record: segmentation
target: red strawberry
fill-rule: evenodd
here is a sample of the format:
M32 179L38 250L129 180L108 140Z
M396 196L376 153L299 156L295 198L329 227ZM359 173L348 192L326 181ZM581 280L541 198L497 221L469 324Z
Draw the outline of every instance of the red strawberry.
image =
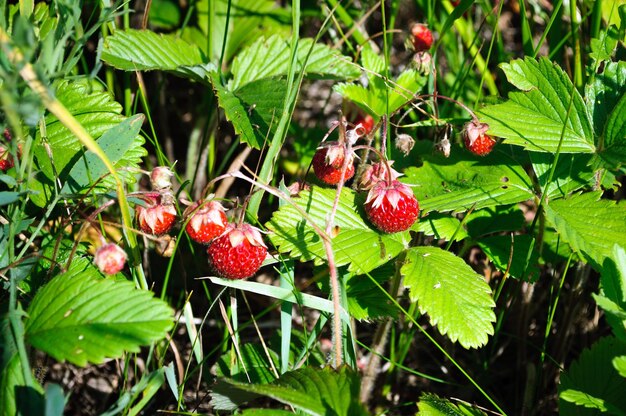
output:
M105 274L110 275L118 273L124 269L127 258L126 252L119 246L113 243L107 243L98 248L95 254L94 262L101 272Z
M403 184L396 180L392 180L390 184L388 180L381 180L370 190L365 205L365 211L371 223L379 230L386 233L393 233L407 230L414 224L418 217L419 211L419 206L418 202L409 186Z
M475 120L466 125L464 131L462 133L465 145L471 152L479 156L484 156L490 153L496 143L496 140L486 133L489 128L488 124L479 122Z
M432 33L425 24L418 23L412 26L411 30L412 36L412 41L414 49L417 52L427 51L431 48L433 41L433 37Z
M186 227L186 231L191 239L201 244L207 244L212 240L220 235L226 230L227 218L224 212L223 206L217 201L209 201L200 206L202 202L197 202L187 208L184 213L185 218L189 217Z
M330 185L337 185L341 180L341 173L345 158L345 148L343 144L336 143L325 147L319 148L314 155L312 162L313 169L317 177L323 182ZM347 169L345 173L344 181L351 179L355 172L353 164L353 155L349 155L349 160Z
M13 156L12 156L7 148L1 145L0 146L0 170L4 172L5 172L14 166L14 161Z
M144 195L146 206L136 206L136 215L139 226L143 232L156 235L161 235L169 232L176 218L177 213L172 201L171 194L163 194L155 192Z
M229 279L243 279L252 276L260 267L267 255L267 248L258 229L248 224L244 223L240 225L228 224L226 231L220 236L215 239L209 246L207 250L209 261L215 271L220 276Z
M355 129L360 129L359 133L362 136L369 134L373 129L375 125L374 119L371 115L368 114L364 115L360 115L354 122Z

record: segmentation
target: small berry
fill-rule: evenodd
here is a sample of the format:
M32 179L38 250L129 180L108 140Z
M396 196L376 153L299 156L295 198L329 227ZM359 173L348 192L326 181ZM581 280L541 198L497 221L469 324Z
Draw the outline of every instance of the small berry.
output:
M113 243L107 243L98 248L95 254L94 262L101 272L108 275L116 274L123 270L126 264L127 256L126 252L119 246Z
M163 166L156 166L152 171L150 177L152 188L155 190L159 190L170 189L172 184L171 181L173 174L169 167Z
M14 166L14 161L13 156L12 156L7 148L1 145L0 146L0 170L4 172L5 172L10 169Z
M375 125L375 121L373 117L368 114L363 115L359 115L354 122L355 129L363 129L359 132L361 136L368 135L373 129Z
M421 52L429 50L431 48L433 41L433 36L431 32L426 25L418 23L412 26L411 30L413 47L416 52Z
M422 51L415 54L413 58L413 64L415 68L419 73L423 74L427 74L431 72L432 62L432 58L431 54L427 51Z
M240 225L229 224L225 232L220 236L213 240L207 250L209 261L216 273L220 276L229 279L243 279L254 275L259 269L267 255L267 248L258 229L248 224L244 223Z
M380 180L388 180L391 175L391 180L397 179L401 174L392 168L394 161L387 161L386 163L381 161L373 164L369 166L364 170L359 179L359 189L364 190L368 190L374 187Z
M496 140L486 133L489 128L488 124L479 122L475 120L467 124L462 134L465 145L471 152L479 156L485 156L491 152L496 143Z
M140 227L143 232L155 235L161 235L169 232L176 218L177 213L169 195L154 192L143 196L146 201L146 207L137 205L136 210L137 221Z
M419 213L419 204L410 187L395 180L390 183L386 180L381 180L370 190L365 205L365 211L371 223L379 230L386 233L393 233L407 230L414 224L418 217Z
M218 201L209 201L200 206L202 202L197 202L187 208L184 213L185 218L189 217L186 227L186 231L191 239L201 244L207 244L215 238L222 234L226 230L227 220L223 207Z
M313 170L318 178L323 182L330 185L337 185L341 180L341 175L345 157L345 147L339 143L320 148L316 152L312 161ZM354 176L355 170L353 164L353 155L349 155L348 165L345 173L344 182L350 179Z

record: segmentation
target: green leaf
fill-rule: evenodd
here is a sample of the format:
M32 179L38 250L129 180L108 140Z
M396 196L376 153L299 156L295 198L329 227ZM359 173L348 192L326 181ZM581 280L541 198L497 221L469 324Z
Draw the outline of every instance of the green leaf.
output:
M352 83L341 83L334 86L334 90L354 103L367 113L380 117L389 113L393 113L410 101L426 84L426 78L416 70L408 69L402 72L395 81L386 80L380 75L384 70L384 60L372 51L366 48L362 53L362 65L371 72L366 73L368 80L368 88Z
M597 410L603 413L607 413L609 409L604 400L592 396L584 392L576 390L569 389L561 392L560 395L560 399L564 402L572 403L578 406L581 406L587 409L592 409ZM590 414L597 415L595 411L591 412L586 410L582 414ZM581 414L581 412L577 409L576 414ZM617 413L611 412L613 415ZM616 414L624 414L620 412Z
M461 221L455 217L449 215L432 212L430 214L420 219L412 228L413 230L421 232L428 236L433 236L439 240L446 240L448 241L454 237L454 241L459 241L465 239L468 235L464 227L461 226Z
M232 66L233 79L228 83L228 89L234 91L248 83L262 79L286 76L288 71L290 51L289 41L278 35L274 35L266 39L262 38L241 52L234 60ZM360 74L358 67L351 63L349 58L342 56L339 52L321 44L315 44L306 64L306 78L341 80L357 78ZM313 43L313 39L303 39L298 42L297 53L297 63L296 72L302 72L303 64Z
M589 55L592 59L594 68L598 66L601 62L610 60L614 52L619 40L619 31L615 25L610 25L606 30L602 29L599 34L598 38L591 39L590 46L591 44L591 52Z
M233 92L222 86L216 73L212 73L211 77L214 89L217 95L220 107L224 110L227 120L231 122L240 140L250 146L258 149L262 147L267 136L276 129L281 114L287 86L285 80L273 78L264 79L251 82Z
M359 402L360 381L357 373L347 367L343 367L336 371L328 366L324 369L305 367L284 374L271 384L246 384L228 380L221 380L233 387L231 394L239 394L238 390L265 396L291 406L309 415L363 416L367 414L363 407Z
M346 275L339 278L345 278L346 293L348 308L351 317L360 320L370 320L383 317L395 317L397 314L397 308L388 301L378 287L373 283L372 278L382 286L394 276L395 270L395 266L394 262L388 262L382 266L368 273L369 276L346 273L345 268L340 268L338 273ZM324 279L321 286L325 294L331 292L329 279Z
M295 413L289 411L277 409L246 409L240 413L243 416L291 416Z
M481 121L490 124L490 134L507 139L506 143L522 146L529 150L552 153L556 152L564 126L565 126L561 153L591 153L595 151L593 130L582 97L573 87L566 73L562 69L545 58L538 60L527 58L501 65L508 81L523 92L513 92L509 94L509 100L503 103L489 106L478 111ZM568 116L568 110L572 94L574 94L571 111Z
M527 200L533 196L532 189L532 183L522 167L496 153L480 159L473 157L467 152L454 148L449 158L439 155L423 155L423 164L420 168L410 167L404 172L406 176L403 182L416 185L413 189L423 213L427 213L434 210L439 211L463 211L475 206L475 209L501 205L507 205Z
M21 192L9 191L0 191L0 206L3 206L11 204L19 200L22 194Z
M626 378L626 355L624 356L615 357L612 361L613 367L617 370L621 377L622 377Z
M39 384L34 381L34 387L29 387L24 378L24 372L18 354L14 354L7 362L7 364L0 372L0 403L3 403L0 407L0 416L31 415L43 414L44 410L43 390Z
M221 356L216 363L216 375L219 377L228 377L236 381L244 382L248 381L255 384L262 383L270 383L276 379L273 373L265 351L261 345L248 343L243 343L240 347L241 358L243 362L235 366L234 360L240 360L237 355L229 352ZM274 363L278 363L278 356L274 351L268 350ZM232 372L235 368L239 372Z
M491 207L473 211L466 221L466 225L468 232L471 237L476 238L489 234L499 233L505 231L516 231L521 229L525 223L525 219L524 214L517 204L510 206L503 206Z
M602 73L596 75L586 88L585 93L585 99L588 111L592 119L596 136L601 136L604 131L607 119L613 112L618 102L626 93L626 62L622 61L618 62L607 62Z
M179 24L180 18L180 9L174 1L170 0L152 0L152 2L149 13L149 19L150 25L165 29L173 29Z
M550 185L547 187L548 197L553 199L565 197L575 191L592 185L594 181L594 171L590 165L592 155L584 154L560 154ZM549 153L529 152L534 171L543 191L545 192L545 185L550 175L555 156Z
M451 253L436 247L416 247L408 251L407 262L401 269L405 285L409 288L411 301L417 301L420 312L428 314L432 324L437 326L441 334L446 335L454 342L458 341L464 348L476 348L486 344L489 336L493 334L493 322L495 322L494 305L489 285L485 282L484 277L477 274L460 258Z
M141 146L144 142L139 135L139 133L145 118L141 113L125 120L102 135L98 142L104 152L109 158L116 168L125 168L128 166L118 163L126 157L128 157L128 153ZM61 191L63 193L78 193L92 186L95 182L105 176L108 172L107 168L99 157L91 151L85 151L80 158L73 166ZM102 190L111 188L109 186L103 186L102 182L99 182L96 188ZM105 185L109 185L106 181Z
M486 414L480 410L466 405L462 403L454 404L447 399L440 398L436 395L428 393L422 394L418 403L418 416L484 416Z
M626 158L626 92L617 103L608 118L604 129L603 140L599 146L599 151L602 158L616 164L622 164Z
M531 245L533 241L532 237L528 235L514 235L512 243L511 236L505 235L498 236L485 237L478 241L479 245L498 270L505 272L509 270L510 275L515 278L533 282L537 280L539 276L538 258L539 256L538 252L534 249L530 251ZM513 247L511 259L511 244ZM509 269L509 258L511 260Z
M43 139L39 131L33 150L37 167L40 171L29 183L29 188L39 193L31 195L31 199L37 206L44 207L54 195L55 183L60 180L62 184L68 179L71 170L84 153L83 146L75 136L52 115L48 115L45 120L46 124L46 135ZM63 81L56 85L56 95L58 99L87 131L92 137L99 139L105 133L127 119L121 114L122 108L113 98L110 94L101 90L101 86L97 84L90 84L85 80L71 82ZM131 183L135 180L134 175L131 171L138 168L142 157L147 154L143 146L144 141L141 136L137 135L128 146L122 158L116 157L115 166L119 168L124 167L117 172L126 183ZM100 185L104 187L112 187L115 181L108 175ZM103 150L117 156L117 151L112 148ZM105 140L105 147L109 146Z
M604 260L602 268L601 279L601 283L603 294L613 301L621 306L626 306L626 251L623 246L615 245L613 247L612 255Z
M600 199L601 191L575 195L569 198L552 201L546 206L546 217L561 236L563 241L569 244L573 251L582 253L596 267L602 264L605 258L611 255L615 244L623 247L626 243L626 212L613 201Z
M226 41L224 55L224 62L230 62L237 52L244 46L252 43L262 37L267 33L282 33L287 36L291 27L290 15L289 11L278 8L276 3L271 0L215 0L211 2L207 0L201 0L196 3L197 11L197 21L202 33L198 45L204 48L208 38L211 40L211 61L219 61L226 35ZM225 27L228 19L228 28ZM228 10L230 5L230 14Z
M106 63L118 69L129 71L139 71L160 70L167 71L180 76L206 82L210 71L215 70L215 66L207 61L198 47L188 43L176 35L158 34L148 30L125 29L127 30L117 30L111 35L105 38L101 48L101 59Z
M606 337L595 343L590 349L585 349L577 360L571 364L567 371L561 374L559 389L560 398L559 402L560 414L567 415L573 414L582 415L596 415L598 412L575 406L572 402L587 407L598 408L598 403L602 405L613 414L626 414L626 378L621 377L612 364L613 358L626 354L626 345L612 337Z
M25 328L27 342L58 360L67 360L76 365L85 366L88 362L101 363L107 358L119 358L125 351L138 352L141 345L146 345L164 337L173 324L172 316L173 312L165 302L153 298L152 292L135 289L134 284L129 281L117 281L113 279L103 279L99 271L88 259L80 258L73 261L69 270L56 277L38 291L29 307Z
M382 265L395 257L407 247L410 240L409 232L390 234L381 234L365 221L366 216L363 210L365 195L355 194L352 190L343 188L334 222L338 233L332 240L332 248L334 252L336 266L349 265L348 270L355 273L364 274ZM282 253L291 253L292 257L305 261L314 260L317 265L326 261L326 254L321 238L310 224L294 206L287 205L274 212L273 217L265 226L273 232L268 235L273 245ZM326 219L333 206L336 190L314 187L309 191L304 191L292 201L308 214L309 220L314 222L320 229L325 230Z

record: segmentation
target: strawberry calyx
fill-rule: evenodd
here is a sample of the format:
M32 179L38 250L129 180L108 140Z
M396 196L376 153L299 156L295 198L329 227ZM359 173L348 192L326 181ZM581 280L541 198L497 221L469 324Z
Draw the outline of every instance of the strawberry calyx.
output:
M389 160L385 162L383 161L376 162L364 170L359 180L359 189L368 190L374 187L379 182L383 180L392 181L403 175L390 167L393 165L394 161Z
M168 192L163 193L155 192L148 192L141 196L146 203L146 207L138 205L136 209L137 220L142 231L156 235L160 235L168 232L171 228L177 216L177 212L173 202L173 195Z

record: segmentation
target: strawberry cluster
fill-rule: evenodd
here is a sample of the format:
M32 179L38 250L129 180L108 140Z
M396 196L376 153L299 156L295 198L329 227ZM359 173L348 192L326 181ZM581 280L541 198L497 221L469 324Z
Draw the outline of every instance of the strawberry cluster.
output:
M409 186L398 181L399 173L391 168L393 161L382 160L364 169L357 182L359 189L369 191L364 207L365 212L370 223L380 231L386 233L394 233L407 230L414 224L419 215L419 206L418 202ZM358 124L354 130L346 132L345 137L340 137L339 141L325 144L318 149L313 158L312 163L313 170L318 179L327 185L336 185L350 180L355 175L355 169L353 164L355 155L348 145L350 134L364 127Z

